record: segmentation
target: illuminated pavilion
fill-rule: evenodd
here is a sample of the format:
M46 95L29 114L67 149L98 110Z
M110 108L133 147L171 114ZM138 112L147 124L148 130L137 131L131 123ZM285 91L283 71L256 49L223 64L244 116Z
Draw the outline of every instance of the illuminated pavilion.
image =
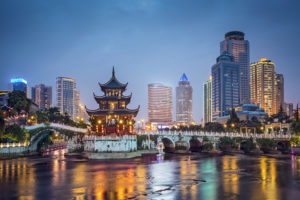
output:
M89 109L85 107L87 112L91 119L91 129L94 134L99 135L124 135L133 134L134 118L138 113L140 106L136 109L128 109L127 106L130 102L132 93L128 96L123 95L123 93L126 89L128 83L124 84L119 82L115 76L114 67L112 71L112 76L110 80L104 84L99 83L100 88L104 94L103 96L98 96L94 94L94 98L99 105L98 109L94 110Z

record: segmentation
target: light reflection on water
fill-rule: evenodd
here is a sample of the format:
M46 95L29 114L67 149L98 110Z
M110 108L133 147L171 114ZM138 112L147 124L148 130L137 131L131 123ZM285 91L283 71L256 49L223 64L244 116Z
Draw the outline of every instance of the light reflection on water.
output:
M34 157L0 161L0 199L117 199L207 199L211 200L220 199L298 199L300 192L300 158L294 156L289 159L281 160L265 157L250 157L242 155L213 157L205 157L197 155L185 156L168 155L157 159L137 159L117 161L89 161L63 157L64 149L45 157Z

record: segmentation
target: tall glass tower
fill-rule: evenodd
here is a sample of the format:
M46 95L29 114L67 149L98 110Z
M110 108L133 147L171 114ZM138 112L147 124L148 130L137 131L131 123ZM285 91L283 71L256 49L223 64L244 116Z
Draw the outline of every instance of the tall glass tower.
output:
M177 88L176 86L176 122L190 124L192 123L192 94L193 90L187 77L184 72L179 81L179 84Z
M250 103L250 71L249 50L249 42L248 40L244 40L244 33L239 31L232 31L225 34L225 40L220 43L220 54L221 54L225 51L226 51L233 56L234 60L234 62L240 66L240 103L242 104L246 104Z
M212 121L216 121L217 118L229 114L231 110L238 106L240 104L239 101L240 93L239 95L240 89L240 66L236 64L233 60L233 56L232 56L226 52L222 52L224 53L217 58L217 64L213 65L211 70L212 80Z

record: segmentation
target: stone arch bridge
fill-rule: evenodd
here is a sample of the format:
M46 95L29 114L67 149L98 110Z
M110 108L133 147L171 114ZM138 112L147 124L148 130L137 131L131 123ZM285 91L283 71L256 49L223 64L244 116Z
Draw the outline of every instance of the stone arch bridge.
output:
M286 135L264 134L260 134L232 133L228 132L224 133L208 132L202 132L182 131L159 131L155 132L141 132L136 134L141 135L157 135L157 142L163 142L165 147L166 152L167 151L173 151L170 149L175 149L176 142L179 141L185 141L188 146L190 149L199 147L203 142L203 139L206 137L209 141L213 143L215 149L216 145L216 144L220 137L225 137L225 136L233 138L250 138L252 137L253 139L264 138L275 139L278 143L288 141L291 137L291 135Z

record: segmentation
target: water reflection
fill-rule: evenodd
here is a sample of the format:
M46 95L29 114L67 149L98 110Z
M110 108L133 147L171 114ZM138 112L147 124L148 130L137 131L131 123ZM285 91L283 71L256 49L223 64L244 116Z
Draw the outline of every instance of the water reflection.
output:
M62 151L45 157L24 158L0 161L0 199L119 199L208 199L212 200L221 199L298 199L300 188L300 159L294 156L289 160L280 160L266 157L226 156L209 158L195 155L189 156L167 156L157 159L139 159L116 161L89 161L64 157Z

